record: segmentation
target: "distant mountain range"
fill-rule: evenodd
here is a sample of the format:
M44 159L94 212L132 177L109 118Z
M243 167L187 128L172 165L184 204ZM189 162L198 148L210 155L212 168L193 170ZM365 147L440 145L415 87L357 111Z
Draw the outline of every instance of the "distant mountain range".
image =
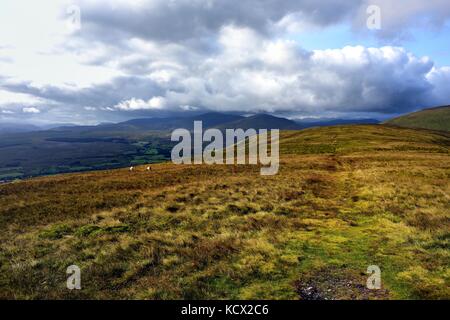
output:
M0 123L0 134L9 133L24 133L28 132L49 130L54 131L61 131L86 134L88 132L96 133L127 132L133 133L147 131L171 131L178 128L184 128L192 130L194 121L203 121L203 128L235 129L240 128L245 130L250 128L259 129L263 129L298 130L311 127L350 124L375 124L380 122L378 120L370 119L325 119L298 121L291 120L266 114L259 114L246 117L237 115L213 112L187 117L145 118L134 119L118 123L104 123L93 126L88 126L69 124L52 124L39 126L30 124L10 123Z
M235 129L240 128L245 130L250 128L263 129L298 130L311 127L336 125L355 124L376 124L380 121L373 119L324 119L300 121L291 120L266 114L259 114L246 117L237 115L213 112L186 117L148 118L144 118L134 119L118 123L110 123L93 126L66 126L52 129L57 131L104 132L127 132L134 133L146 131L171 131L178 128L193 129L194 121L202 121L204 129L210 128L227 129Z
M0 134L5 133L22 133L40 131L49 130L55 128L64 126L69 127L77 126L73 124L66 124L68 123L61 124L55 123L53 124L37 125L26 123L6 123L0 122Z
M16 134L39 131L63 132L74 136L81 135L109 136L113 135L126 136L149 132L168 132L178 128L184 128L192 130L194 121L203 121L203 128L235 129L239 128L246 129L263 129L298 130L313 127L356 124L379 124L380 120L372 119L311 119L293 120L266 114L258 114L246 117L239 115L214 112L207 113L193 116L183 117L145 118L134 119L118 123L104 123L94 126L80 126L69 124L58 124L40 125L13 123L0 123L0 134ZM415 128L450 131L450 105L423 110L398 117L384 122L386 124Z
M188 117L152 118L134 119L119 123L105 123L94 126L77 126L64 124L48 130L28 124L0 124L0 180L9 180L51 174L117 168L133 165L146 164L169 160L174 143L170 140L170 135L173 130L178 128L193 129L194 121L198 120L203 122L203 128L234 129L265 129L298 130L313 127L356 124L375 124L379 121L372 119L306 119L295 121L266 114L259 114L246 117L239 115L212 112ZM448 128L450 122L448 118L450 107L427 110L387 122L391 124L440 129Z
M263 129L298 130L311 127L350 124L376 124L380 121L373 119L321 119L313 121L309 120L305 121L295 121L266 114L259 114L246 117L238 115L211 112L204 114L186 117L150 118L146 118L134 119L114 124L106 124L95 126L87 126L56 128L53 130L80 130L84 131L88 130L108 132L129 131L129 132L150 131L170 131L178 128L193 129L194 121L202 121L204 128L217 128L223 130L240 128L245 130L250 128Z
M0 133L14 133L27 132L40 130L41 129L37 126L29 124L11 123L0 123Z
M203 128L235 129L239 128L246 129L263 129L298 130L313 127L356 124L379 124L380 120L372 119L313 119L291 120L266 114L258 114L246 117L239 115L214 112L207 113L193 116L183 117L145 118L134 119L118 123L104 123L93 126L81 126L70 124L58 124L38 125L18 123L0 123L0 134L16 134L48 130L52 131L86 135L92 134L99 135L116 133L120 135L135 134L152 131L159 132L165 132L180 128L193 129L193 121L203 121ZM398 117L384 122L386 124L406 127L450 131L450 105L423 110Z
M112 127L129 129L150 130L172 130L180 128L192 129L194 121L203 121L203 128L209 128L219 126L225 123L232 123L246 118L236 115L227 114L211 112L195 116L186 117L156 118L135 119L120 123L111 125Z
M385 124L395 125L397 126L415 128L420 128L445 131L450 131L450 106L444 106L440 107L426 109L405 115L386 121Z
M312 127L316 127L331 126L340 125L363 124L379 124L380 122L379 120L373 119L304 119L306 120L295 121L300 125L301 129L303 129Z
M224 123L216 128L223 129L235 129L240 128L246 130L252 128L257 130L262 129L269 129L292 130L296 130L300 129L300 125L291 120L286 119L265 114L258 114L253 116L247 117L242 117L236 121Z

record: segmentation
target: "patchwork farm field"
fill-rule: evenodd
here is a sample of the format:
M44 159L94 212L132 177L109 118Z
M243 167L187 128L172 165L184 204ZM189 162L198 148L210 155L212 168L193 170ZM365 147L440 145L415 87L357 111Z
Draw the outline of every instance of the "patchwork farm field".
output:
M49 176L0 185L0 298L5 299L450 299L450 133L375 125L314 128L300 131L284 131L281 135L279 174L274 176L260 176L259 166L193 165L155 164L150 172L139 166L133 173L126 169ZM367 267L376 264L381 270L382 287L379 291L366 289ZM70 264L81 267L81 290L68 290L66 269Z

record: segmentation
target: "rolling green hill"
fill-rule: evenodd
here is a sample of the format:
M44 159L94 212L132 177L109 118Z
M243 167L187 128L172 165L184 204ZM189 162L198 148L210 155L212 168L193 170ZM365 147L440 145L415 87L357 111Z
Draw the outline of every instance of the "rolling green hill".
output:
M450 106L444 106L442 107L432 108L405 115L399 117L385 122L387 124L405 127L416 128L420 128L436 130L450 131Z
M450 133L376 125L340 126L281 132L280 171L276 176L261 176L258 166L193 165L155 164L150 172L138 166L134 172L124 169L49 176L0 185L0 299L348 299L450 299L449 200L450 188ZM74 264L81 268L82 290L66 290L66 268ZM368 290L365 286L368 276L365 271L371 264L381 267L382 290Z

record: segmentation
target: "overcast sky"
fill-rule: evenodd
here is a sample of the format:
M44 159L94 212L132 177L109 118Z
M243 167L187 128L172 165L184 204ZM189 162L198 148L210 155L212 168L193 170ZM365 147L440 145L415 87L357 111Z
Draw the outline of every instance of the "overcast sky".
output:
M425 107L450 104L450 1L446 0L224 0L123 0L110 1L0 0L0 122L48 122L95 123L150 116L162 116L187 112L226 111L244 114L264 112L299 118L306 117L374 117L383 118ZM367 20L373 24L373 11L366 11L372 4L380 7L380 29L368 29Z

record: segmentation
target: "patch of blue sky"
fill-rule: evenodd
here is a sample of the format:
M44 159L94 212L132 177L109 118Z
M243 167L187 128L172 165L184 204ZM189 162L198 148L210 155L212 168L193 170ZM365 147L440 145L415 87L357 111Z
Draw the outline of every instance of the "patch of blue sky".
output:
M309 51L318 50L342 48L346 46L355 46L360 45L366 47L397 46L403 47L414 54L419 57L426 56L430 57L437 67L450 66L450 23L438 28L431 29L423 28L417 28L409 30L409 36L405 38L401 41L378 37L376 35L376 31L373 32L369 31L362 33L355 32L348 24L341 24L330 27L305 32L296 34L291 34L286 38L296 41L300 47Z

